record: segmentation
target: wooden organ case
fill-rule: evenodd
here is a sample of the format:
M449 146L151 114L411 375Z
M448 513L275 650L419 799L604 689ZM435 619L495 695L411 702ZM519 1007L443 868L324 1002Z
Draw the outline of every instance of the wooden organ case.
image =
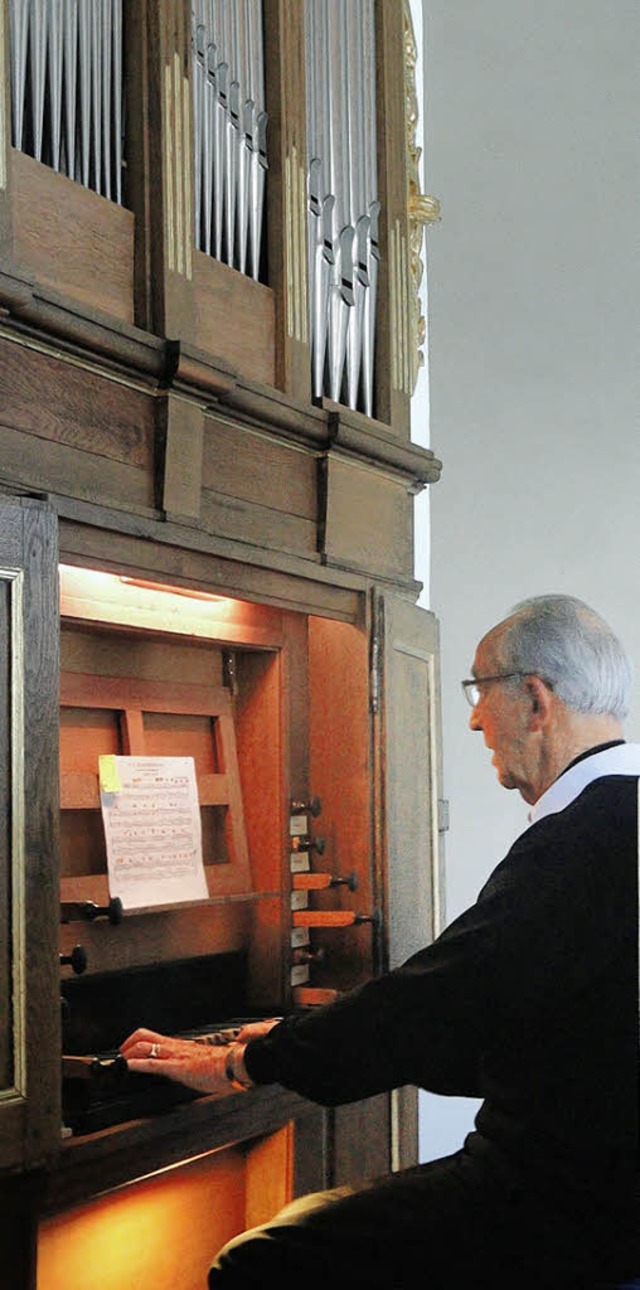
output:
M420 341L419 239L436 206L416 185L411 23L403 0L237 0L0 0L0 390L0 633L1 727L0 1179L1 1285L16 1290L127 1288L137 1280L197 1290L220 1243L304 1191L379 1174L416 1160L417 1094L410 1089L327 1112L276 1086L216 1101L125 1072L117 1045L138 1023L187 1034L315 1006L407 957L435 933L439 867L438 623L415 603L413 498L441 469L431 452L410 442L409 411ZM109 889L99 793L98 756L192 756L196 770L208 895L199 901L122 911Z

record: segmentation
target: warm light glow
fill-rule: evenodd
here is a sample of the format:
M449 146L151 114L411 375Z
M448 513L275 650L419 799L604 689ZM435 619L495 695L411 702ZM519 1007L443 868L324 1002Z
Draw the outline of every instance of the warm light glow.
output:
M165 1169L104 1196L89 1204L42 1222L39 1235L37 1290L130 1290L149 1286L156 1290L205 1290L208 1269L219 1248L238 1232L271 1219L293 1196L293 1122L289 1122L276 1132L242 1146L224 1148Z
M234 635L234 628L245 620L252 610L245 602L196 589L159 584L147 579L61 564L59 571L60 579L60 608L63 618L137 628L146 628L188 636L222 640Z
M160 584L147 580L135 577L120 575L119 581L125 584L165 594L180 595L190 599L212 603L223 603L227 598L211 593L190 588Z
M245 1155L239 1151L227 1150L162 1173L41 1224L39 1243L37 1290L65 1290L77 1286L85 1290L130 1290L134 1286L153 1286L154 1290L202 1290L207 1283L207 1270L218 1248L245 1224Z

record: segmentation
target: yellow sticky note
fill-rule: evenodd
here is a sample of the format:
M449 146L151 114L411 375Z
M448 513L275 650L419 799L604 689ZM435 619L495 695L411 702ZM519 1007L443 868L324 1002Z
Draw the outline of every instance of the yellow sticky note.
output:
M112 793L121 790L122 786L117 772L115 755L101 755L99 758L99 779L101 791L105 793Z

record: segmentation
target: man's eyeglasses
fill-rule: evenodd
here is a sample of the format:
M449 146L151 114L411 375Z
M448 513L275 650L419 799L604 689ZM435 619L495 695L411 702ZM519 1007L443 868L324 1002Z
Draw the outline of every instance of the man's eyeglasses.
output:
M484 677L466 679L461 682L463 691L468 702L472 708L476 707L480 700L481 696L481 686L494 681L510 679L518 677L522 677L527 674L520 672L514 672L503 674L496 674Z

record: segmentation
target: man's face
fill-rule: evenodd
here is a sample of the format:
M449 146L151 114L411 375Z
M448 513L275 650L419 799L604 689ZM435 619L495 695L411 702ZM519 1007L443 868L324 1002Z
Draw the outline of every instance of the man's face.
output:
M481 677L495 675L508 670L501 662L499 655L499 628L483 638L476 651L471 674L479 679L480 699L472 711L469 724L472 730L482 731L486 745L493 753L492 761L500 783L506 788L519 790L527 802L535 799L532 780L535 754L529 726L531 703L522 685L515 681L494 680L482 685Z

